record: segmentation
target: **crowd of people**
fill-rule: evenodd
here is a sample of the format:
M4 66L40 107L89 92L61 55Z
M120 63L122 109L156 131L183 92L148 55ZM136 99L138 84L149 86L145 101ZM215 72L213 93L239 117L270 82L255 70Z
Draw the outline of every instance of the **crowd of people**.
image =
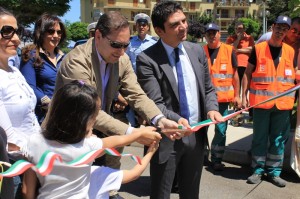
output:
M137 36L131 37L129 22L119 11L110 11L101 15L98 21L88 25L89 38L86 43L77 46L65 55L59 48L66 38L66 28L58 16L45 13L38 18L34 27L34 42L22 49L22 57L20 63L15 60L20 40L18 36L18 23L13 13L0 6L0 109L1 161L9 162L25 159L34 164L38 163L44 152L48 150L60 154L64 162L68 162L93 150L104 148L115 148L122 153L124 146L136 141L146 146L141 163L129 170L120 170L120 157L100 154L95 161L80 167L71 166L55 161L53 171L45 177L29 168L21 177L23 197L27 199L40 198L99 198L122 199L118 192L120 186L138 178L150 162L150 199L168 199L175 186L181 199L198 199L206 145L211 145L211 166L214 171L221 171L227 168L222 162L226 144L226 134L228 123L223 117L229 113L229 104L232 103L236 109L249 107L285 91L295 86L300 35L300 21L298 17L291 19L286 16L279 16L274 23L269 38L256 44L251 36L245 33L244 23L238 22L235 26L235 34L227 38L226 43L222 43L220 27L214 23L206 23L204 35L208 44L203 46L187 41L188 20L180 4L174 1L161 1L154 6L151 17L143 13L137 14L134 18ZM279 187L285 187L286 183L280 176L282 170L284 150L290 128L290 115L296 98L293 93L255 107L252 114L253 120L252 162L253 174L247 179L247 183L258 184L265 175L269 181ZM196 132L192 132L191 125L207 119L216 122L215 133L212 143L208 143L206 127ZM1 198L15 198L18 176L14 178L4 178L2 190L0 194ZM151 24L159 39L148 34Z

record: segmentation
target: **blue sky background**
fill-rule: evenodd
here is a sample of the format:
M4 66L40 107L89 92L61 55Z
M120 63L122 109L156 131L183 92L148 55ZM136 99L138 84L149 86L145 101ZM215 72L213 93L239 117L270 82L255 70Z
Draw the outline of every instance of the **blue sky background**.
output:
M80 20L80 0L72 0L70 3L70 7L71 7L69 11L62 17L60 17L63 22L65 22L65 20L72 22L70 23L79 22Z

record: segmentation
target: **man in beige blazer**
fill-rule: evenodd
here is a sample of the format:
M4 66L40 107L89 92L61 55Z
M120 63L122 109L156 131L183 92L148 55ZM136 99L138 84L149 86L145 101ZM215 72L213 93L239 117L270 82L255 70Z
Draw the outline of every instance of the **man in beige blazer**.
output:
M102 108L99 112L94 128L106 136L128 133L133 133L140 130L133 128L126 124L118 120L113 118L111 109L112 103L119 92L128 103L148 124L165 128L172 128L176 129L178 125L176 122L166 119L162 113L158 108L153 101L148 98L138 83L130 61L128 57L125 53L127 47L130 41L130 33L129 24L126 18L118 12L112 11L102 15L99 20L96 26L95 37L90 39L84 44L78 46L66 55L60 67L56 81L56 90L72 80L81 80L87 84L96 87L101 100ZM162 135L174 139L179 139L181 134L178 132ZM116 168L120 166L119 161L111 163L106 160L106 166L110 166ZM138 140L143 144L148 145L153 141L152 137L146 140Z

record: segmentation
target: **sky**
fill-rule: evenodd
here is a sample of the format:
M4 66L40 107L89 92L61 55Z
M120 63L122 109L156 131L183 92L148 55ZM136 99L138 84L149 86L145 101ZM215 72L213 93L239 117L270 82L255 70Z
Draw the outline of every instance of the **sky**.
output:
M62 17L59 18L64 22L66 21L64 20L66 20L72 23L80 21L80 0L72 0L70 3L70 10Z

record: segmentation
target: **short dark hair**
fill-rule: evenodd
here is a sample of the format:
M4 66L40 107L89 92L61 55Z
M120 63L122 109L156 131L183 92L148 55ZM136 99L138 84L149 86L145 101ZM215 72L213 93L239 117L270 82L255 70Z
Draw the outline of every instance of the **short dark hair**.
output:
M96 30L98 29L101 33L103 37L108 35L115 31L117 31L124 28L128 28L129 27L129 23L126 17L119 12L117 11L110 11L102 15L101 16L98 21L96 26L95 29Z
M99 97L96 91L96 89L80 81L75 80L70 83L63 86L54 94L49 111L49 116L46 120L45 128L43 131L43 135L46 139L50 140L54 140L63 143L70 144L77 143L84 139L87 134L87 125L90 120L97 115L98 111L97 104Z
M291 19L291 23L293 26L294 23L299 24L300 24L300 17L294 17Z
M153 9L151 17L153 28L158 27L162 29L163 30L165 30L164 25L164 24L170 15L178 11L179 10L183 11L183 9L179 3L174 1L163 1L156 4Z
M244 22L238 21L237 21L235 25L235 27L242 25L244 29L245 27L243 23Z

